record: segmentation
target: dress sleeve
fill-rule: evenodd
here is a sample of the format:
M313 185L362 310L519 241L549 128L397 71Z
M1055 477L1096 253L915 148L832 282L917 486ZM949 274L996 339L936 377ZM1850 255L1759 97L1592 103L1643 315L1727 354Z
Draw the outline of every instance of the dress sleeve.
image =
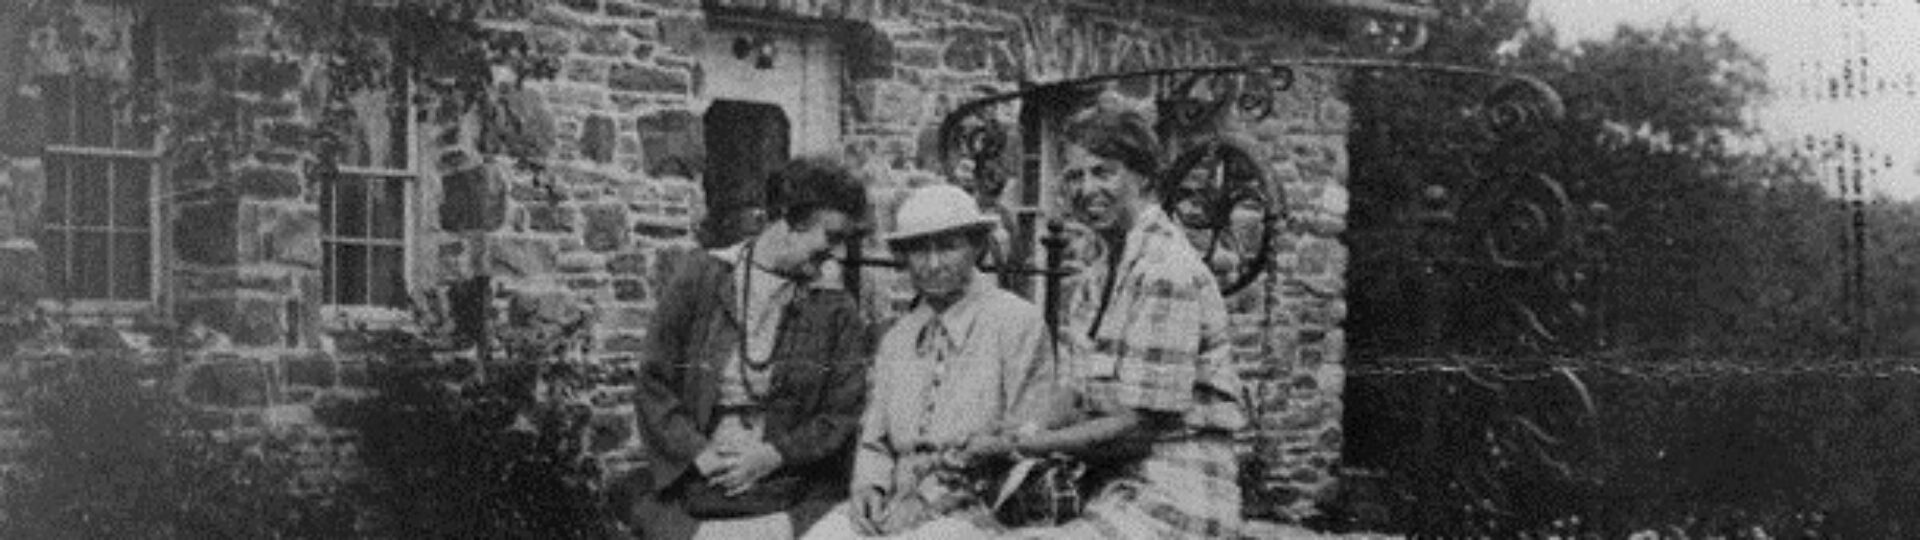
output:
M694 361L687 352L695 319L694 302L705 283L702 266L691 261L676 268L660 300L658 314L652 319L641 361L635 396L638 425L653 451L668 459L680 462L689 461L707 446L707 438L693 424L690 405L681 401L678 390L683 383L680 379L686 363Z
M885 402L892 393L891 387L893 362L888 361L896 348L891 331L881 342L869 373L870 400L861 416L855 455L851 488L854 492L865 487L875 487L885 491L891 490L895 458L888 432L890 403Z

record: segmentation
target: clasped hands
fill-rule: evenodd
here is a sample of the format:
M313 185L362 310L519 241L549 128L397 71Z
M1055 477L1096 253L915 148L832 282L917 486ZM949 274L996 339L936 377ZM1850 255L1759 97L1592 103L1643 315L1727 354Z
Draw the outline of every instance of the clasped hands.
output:
M785 460L773 446L763 441L724 441L711 444L695 457L694 464L698 471L710 484L724 489L727 497L737 496L750 490L761 480L780 467Z
M947 471L959 471L984 460L1016 454L1016 439L1010 431L977 433L962 443L948 448L933 456L927 456L932 461L904 462L895 465L920 471L895 479L901 484L893 486L892 496L878 486L859 487L852 493L848 511L855 531L864 536L878 536L899 534L952 510L955 501L966 498L954 493L925 466L935 462Z

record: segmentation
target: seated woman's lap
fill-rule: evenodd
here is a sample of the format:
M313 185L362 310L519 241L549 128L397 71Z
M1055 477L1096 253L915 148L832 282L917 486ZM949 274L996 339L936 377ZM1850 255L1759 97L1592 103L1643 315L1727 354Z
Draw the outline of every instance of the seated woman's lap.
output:
M907 532L890 536L862 536L854 528L847 503L836 507L814 525L800 540L982 540L995 538L997 533L980 528L964 517L958 516L941 517L925 523Z

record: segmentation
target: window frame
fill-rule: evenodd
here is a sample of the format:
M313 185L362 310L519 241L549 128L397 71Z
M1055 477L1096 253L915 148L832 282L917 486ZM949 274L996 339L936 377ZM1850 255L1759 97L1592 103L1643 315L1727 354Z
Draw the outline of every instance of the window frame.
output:
M331 284L339 276L330 276L334 265L328 263L332 246L344 243L353 245L399 247L402 255L400 288L403 295L410 297L414 290L418 250L416 245L420 229L418 221L422 185L421 130L423 109L417 101L418 96L409 74L397 73L394 80L404 82L402 89L387 88L390 98L397 93L404 109L405 125L400 128L403 133L406 152L401 169L340 164L334 168L336 178L317 182L318 189L330 191L316 194L316 205L322 197L331 197L335 182L350 181L367 183L369 187L385 181L397 181L403 185L399 202L401 227L397 241L364 237L344 237L334 234L334 221L328 216L317 216L321 221L318 241L321 249L319 311L323 326L334 329L355 326L383 327L404 324L412 318L407 308L372 304L343 304L334 302ZM364 269L360 279L371 283L372 279ZM372 217L369 213L367 226L371 227Z
M46 246L38 246L47 293L35 301L38 307L46 312L75 317L123 320L145 313L157 313L164 305L169 280L171 208L165 205L167 189L164 166L168 128L164 122L153 121L144 148L117 146L119 130L132 128L117 124L117 118L110 120L107 146L78 145L79 106L70 88L78 81L69 81L65 97L54 97L54 89L42 87L43 105L66 107L66 138L55 142L51 133L38 155L43 192L52 190L53 161L104 163L110 172L118 161L140 161L148 168L144 193L147 277L146 292L138 298L113 298L114 277L107 276L109 298L74 298L70 281L75 254L64 245L61 254L67 270L57 277L50 269ZM145 93L140 99L157 101L144 104L147 108L158 110L157 95L145 91L163 87L166 80L159 61L165 53L162 35L150 13L134 10L132 26L127 30L132 64L128 78L117 90ZM81 231L105 232L111 240L121 234L135 234L139 229L121 227L111 209L105 225L77 225L72 223L72 165L61 168L60 173L68 175L60 183L67 193L60 198L68 206L60 212L66 222L57 226L49 222L46 205L54 198L49 194L40 201L40 214L34 239L36 245L53 230L69 234ZM111 204L116 176L108 172L107 187ZM110 239L107 253L111 257L117 248ZM81 78L84 74L78 71L60 77Z

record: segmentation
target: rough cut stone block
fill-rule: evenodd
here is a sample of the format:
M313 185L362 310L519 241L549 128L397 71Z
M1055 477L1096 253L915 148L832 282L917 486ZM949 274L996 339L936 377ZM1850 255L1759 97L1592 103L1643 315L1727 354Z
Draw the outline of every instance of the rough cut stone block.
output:
M905 66L922 69L938 69L943 60L941 49L931 45L912 45L899 47L896 51L898 55L897 60Z
M527 222L528 228L536 232L545 232L554 233L573 232L576 228L575 221L577 212L572 207L554 204L530 204L523 207L527 213Z
M607 263L608 257L597 253L573 251L564 253L558 258L558 265L561 272L571 274L580 274L595 273L603 269Z
M234 88L242 91L259 93L271 96L296 89L302 79L302 67L298 62L263 56L246 57L240 64L239 77Z
M988 67L992 58L995 40L983 32L973 31L959 31L946 47L943 56L943 64L949 69L965 73L975 72Z
M228 333L234 344L254 346L266 346L285 345L288 337L288 321L284 320L287 309L286 301L274 299L243 297L234 301L230 319L220 329Z
M616 146L616 132L614 123L611 119L601 115L595 115L587 118L584 125L580 143L582 155L596 162L605 163L612 161Z
M661 43L676 54L690 56L695 54L702 48L707 31L704 22L700 17L684 16L662 17L659 22Z
M901 82L888 80L871 80L858 83L853 94L854 104L854 115L857 121L886 125L905 124L917 121L922 113L924 97L920 91L912 86Z
M656 16L656 12L652 10L635 4L628 0L606 0L604 7L608 16L617 18L650 19Z
M573 59L565 62L562 72L562 80L596 86L605 84L610 74L610 64L604 61L588 59Z
M702 119L690 112L683 110L669 110L641 116L635 123L640 139L645 169L648 175L658 178L669 177L696 177L704 169L705 151Z
M613 281L615 299L626 302L643 302L649 299L644 281L636 279L617 279Z
M284 379L288 385L321 388L332 388L338 381L336 362L330 357L320 354L285 356L280 359L280 366Z
M575 11L587 14L597 14L600 10L600 0L562 0L562 3Z
M588 33L580 43L579 47L580 53L599 56L624 56L631 48L631 39L623 28L616 26L599 27Z
M572 278L564 280L565 286L570 290L585 296L592 296L600 294L605 290L607 283L605 278L594 276Z
M636 353L644 350L644 335L632 333L622 333L602 338L600 349L606 352L613 352Z
M0 239L30 237L38 233L40 226L40 216L46 193L45 172L42 159L35 158L5 159L0 169L0 211L10 214L4 219L11 222L10 229L0 235Z
M489 167L475 167L443 177L443 195L439 210L441 228L448 232L482 232L498 229L505 221L506 205L504 180Z
M4 108L8 116L6 129L0 130L0 156L18 157L39 155L44 149L47 140L45 108L43 97L33 96L9 88L0 90L6 97Z
M622 330L645 330L651 322L654 313L653 309L636 305L604 306L598 319L604 327Z
M49 296L44 273L44 263L38 250L32 245L9 244L0 245L0 305L9 306L18 306L29 305L32 301Z
M238 227L240 251L237 258L244 262L279 262L315 268L321 264L322 258L320 235L320 222L317 209L310 205L296 205L244 203L241 208Z
M692 89L692 83L687 72L633 64L621 64L613 67L609 74L609 87L615 90L622 91L661 94L685 95Z
M525 89L507 91L496 100L494 107L486 109L482 119L479 149L483 153L505 155L526 159L545 158L552 150L554 140L558 132L554 119L540 94Z
M229 408L258 407L266 405L271 394L271 383L264 366L254 360L230 356L223 356L209 359L186 368L183 387L186 400L201 406Z
M492 236L487 239L487 266L489 273L505 277L526 278L542 276L553 272L557 264L557 255L559 251L556 241L542 238Z
M210 201L180 204L178 216L173 221L174 245L181 260L198 264L221 265L236 263L238 254L237 228L238 212L238 202L231 199L218 199Z
M585 224L584 240L586 248L598 252L606 252L622 248L627 244L629 231L625 206L621 204L598 204L582 208Z
M537 26L527 30L526 36L533 49L537 53L554 57L560 57L571 51L574 45L573 34L551 27Z
M651 257L646 252L635 252L633 253L624 253L610 258L607 263L607 269L611 274L629 276L639 276L644 275L653 269L650 264Z

